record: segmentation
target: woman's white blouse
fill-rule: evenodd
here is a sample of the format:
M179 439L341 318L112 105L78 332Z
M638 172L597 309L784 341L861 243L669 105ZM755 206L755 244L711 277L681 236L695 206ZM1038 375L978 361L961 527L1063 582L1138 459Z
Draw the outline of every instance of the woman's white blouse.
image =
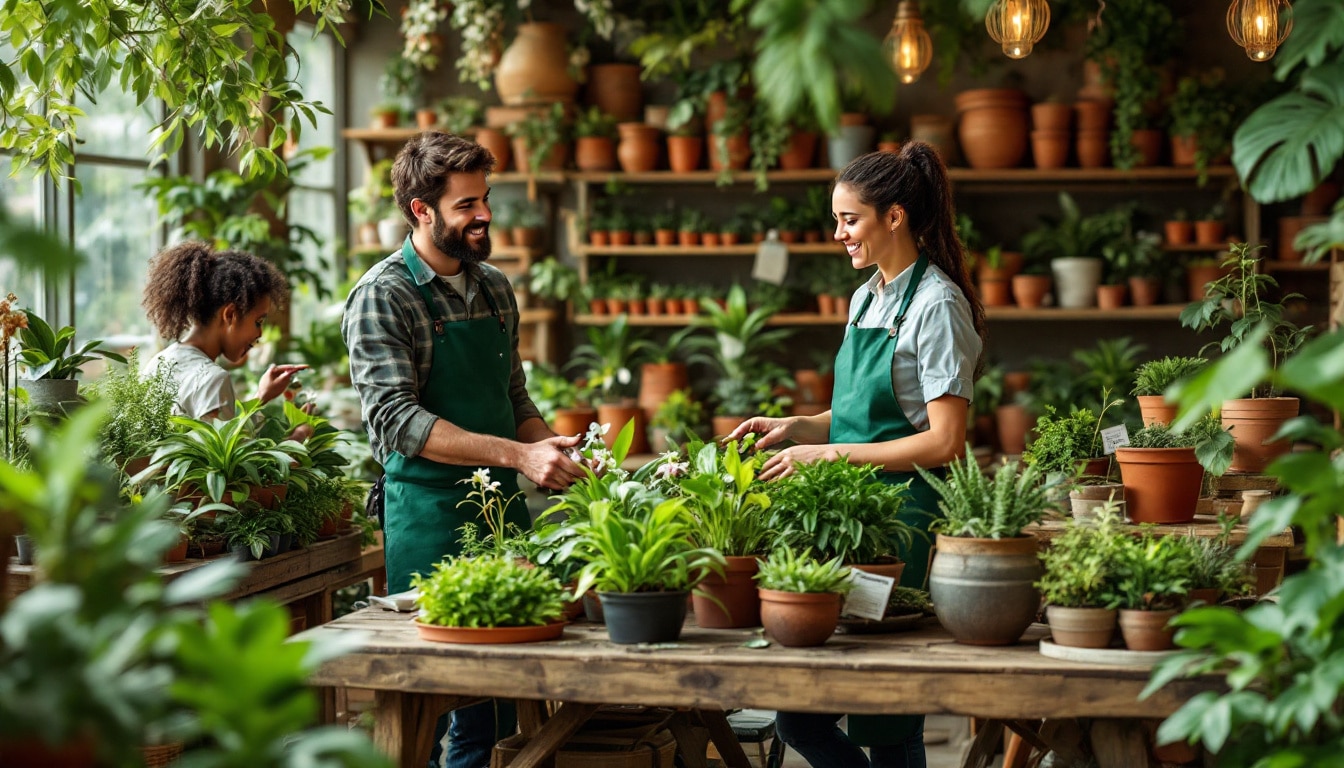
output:
M935 265L930 264L913 297L903 325L900 329L892 364L895 394L909 422L919 431L928 430L927 402L948 394L972 400L974 370L981 351L981 341L975 330L968 303L958 287ZM913 264L885 286L878 270L853 294L846 334L857 317L867 296L873 294L871 306L857 325L861 328L890 328L912 274Z

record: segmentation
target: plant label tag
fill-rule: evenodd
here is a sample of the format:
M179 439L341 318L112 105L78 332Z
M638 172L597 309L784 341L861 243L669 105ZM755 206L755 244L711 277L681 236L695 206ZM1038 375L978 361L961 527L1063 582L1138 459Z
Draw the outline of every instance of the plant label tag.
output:
M883 620L891 593L895 585L895 579L885 576L876 575L853 569L850 576L852 587L843 604L842 614L878 621Z
M1118 447L1127 446L1130 442L1126 426L1121 424L1116 426L1102 430L1101 434L1104 446L1104 455L1112 455Z
M789 254L787 246L779 240L776 230L771 230L766 239L758 247L753 265L752 278L778 285L782 285L787 275L789 263Z

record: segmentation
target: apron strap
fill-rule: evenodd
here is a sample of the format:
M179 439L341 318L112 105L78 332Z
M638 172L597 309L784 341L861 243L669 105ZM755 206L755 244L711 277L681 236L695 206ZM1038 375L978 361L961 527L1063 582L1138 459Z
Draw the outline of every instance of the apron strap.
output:
M407 270L423 300L433 321L434 332L438 335L442 335L447 318L439 311L427 284L422 284L415 280L415 275L411 268L412 263L423 268L423 263L416 252L409 235L403 241L402 252L403 259L407 266ZM498 321L501 333L507 333L507 326L490 291L482 282L479 286L490 309L491 315Z
M891 328L888 336L895 338L904 322L914 295L927 269L928 261L927 255L921 252L915 262L911 278L904 292ZM870 291L851 325L857 327L871 305L874 294Z

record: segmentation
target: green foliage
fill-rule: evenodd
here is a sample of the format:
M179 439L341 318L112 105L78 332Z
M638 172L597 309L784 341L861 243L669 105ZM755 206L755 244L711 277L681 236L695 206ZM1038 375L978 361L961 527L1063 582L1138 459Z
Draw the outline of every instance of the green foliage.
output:
M634 385L635 377L634 372L649 348L649 342L637 337L628 324L628 317L622 313L606 326L592 326L587 331L588 343L575 347L566 368L581 368L592 385L600 388L604 402L615 402Z
M1089 33L1086 43L1087 57L1100 65L1104 80L1115 89L1114 128L1111 135L1111 153L1116 168L1129 169L1139 160L1139 152L1130 141L1134 130L1152 127L1159 116L1150 113L1150 106L1161 94L1159 70L1172 55L1181 39L1181 26L1166 0L1126 0L1110 3L1099 13L1100 21Z
M1015 462L1005 462L997 468L992 479L981 471L968 444L964 461L949 463L946 480L921 468L919 472L941 496L939 506L945 516L932 522L931 529L952 536L1001 539L1019 537L1028 525L1040 522L1051 505L1050 493L1058 481L1044 481L1042 470L1035 466L1022 466Z
M1087 257L1102 258L1106 246L1122 238L1130 228L1134 207L1128 203L1099 214L1083 216L1072 196L1066 192L1060 192L1061 217L1042 217L1042 227L1023 235L1022 244L1025 259L1034 262L1046 262L1053 258L1068 257Z
M1218 416L1208 414L1181 430L1176 423L1168 425L1156 423L1144 427L1130 436L1129 448L1195 448L1197 461L1211 474L1221 476L1231 464L1234 441L1230 432L1223 428Z
M291 336L290 341L293 351L303 363L307 364L325 377L331 377L349 373L348 351L341 333L341 318L336 316L315 319L310 322L307 334Z
M293 521L295 535L301 544L308 545L317 540L318 533L324 522L337 519L349 499L348 481L341 478L318 478L304 488L294 487L288 491L282 509Z
M225 537L227 545L230 549L244 549L250 552L252 559L260 560L264 556L273 556L275 552L265 553L271 548L272 538L297 529L292 518L276 510L261 509L250 503L244 503L237 512L221 515L216 521L215 532Z
M1201 357L1175 356L1169 356L1147 362L1141 365L1136 372L1134 386L1130 393L1135 396L1154 396L1161 395L1176 382L1190 377L1200 372L1208 365L1208 361Z
M831 593L846 594L852 587L850 580L851 569L843 564L840 557L835 557L823 562L813 557L809 549L799 553L789 547L778 547L764 560L758 560L760 566L755 578L763 589L797 593Z
M467 134L474 127L481 125L484 118L484 107L478 99L468 96L450 96L439 100L437 104L437 114L439 125L447 132L458 135Z
M1100 423L1096 414L1089 409L1076 409L1066 416L1059 416L1053 407L1046 405L1044 413L1038 418L1035 430L1036 435L1023 456L1023 461L1047 473L1062 473L1072 476L1078 472L1078 463L1101 454Z
M1181 78L1169 103L1171 121L1170 134L1176 137L1189 136L1195 139L1195 166L1200 175L1200 184L1206 183L1207 169L1213 159L1230 152L1234 130L1249 111L1250 104L1244 84L1233 84L1227 81L1222 69Z
M899 556L899 552L912 546L917 530L898 518L909 484L891 485L879 479L873 466L852 464L842 458L834 461L821 461L797 465L794 473L775 483L771 490L770 527L777 532L777 544L797 551L808 550L815 552L818 558L838 558L843 562L867 564L876 562L884 556Z
M1162 246L1162 237L1156 233L1144 231L1132 232L1132 226L1123 236L1102 248L1102 255L1106 264L1106 271L1103 280L1105 284L1121 284L1131 277L1162 277L1165 270L1169 269Z
M525 117L509 125L506 130L509 136L523 139L527 147L530 170L534 174L539 172L542 164L550 157L555 148L567 140L569 130L563 104L555 101L549 109L541 109L529 112Z
M161 98L168 116L157 128L158 136L145 146L158 152L151 162L165 161L181 149L188 130L200 137L206 147L237 156L244 177L271 177L285 172L280 150L288 139L299 139L303 122L314 124L317 112L329 113L321 103L305 100L286 72L295 70L294 52L264 6L238 0L201 5L193 0L158 0L149 3L115 4L98 2L7 0L0 18L0 33L13 50L0 64L0 146L11 151L14 172L30 166L55 178L63 178L74 161L73 150L85 112L75 105L79 94L98 95L111 86L132 95L137 106ZM287 0L294 9L313 15L318 31L337 31L346 6L337 0ZM268 111L256 107L265 101Z
M596 104L578 113L575 120L574 132L576 137L591 137L615 139L617 133L615 117L605 112Z
M1270 366L1277 367L1305 341L1312 327L1301 328L1286 318L1284 304L1270 301L1270 293L1279 287L1273 276L1259 270L1259 259L1255 254L1265 246L1251 246L1245 243L1232 244L1229 257L1222 264L1231 270L1227 275L1207 284L1205 298L1190 304L1182 311L1180 319L1183 326L1202 332L1228 323L1228 334L1219 342L1211 342L1205 349L1216 345L1224 354L1251 340L1257 329L1264 327L1268 331L1256 341L1265 344L1270 353ZM1251 390L1252 397L1274 396L1277 390L1271 385ZM1299 294L1291 293L1280 298L1282 302L1303 297Z
M1064 607L1106 607L1115 601L1117 555L1126 545L1128 534L1113 502L1099 509L1094 519L1083 525L1071 520L1063 533L1053 538L1048 547L1038 554L1045 570L1035 585L1047 604Z
M689 464L685 476L677 480L687 508L697 523L693 537L698 544L730 556L747 556L763 552L771 535L768 514L771 504L771 498L758 487L753 490L761 457L743 458L734 439L721 449L716 443L693 444L688 448Z
M920 589L895 585L888 600L885 616L892 616L907 615L913 613L930 614L934 610L928 591Z
M667 429L669 439L678 444L691 440L695 437L697 431L705 421L704 409L701 403L694 398L690 390L681 389L672 392L658 407L650 421L650 427ZM659 450L665 446L653 446Z
M516 627L544 625L559 619L563 612L564 586L547 571L521 564L509 556L489 556L470 559L462 557L448 559L436 564L428 577L414 573L411 584L421 590L417 603L421 611L420 620L429 624L454 627Z
M972 407L976 416L993 415L998 407L1003 404L1004 386L1004 376L1005 372L1002 366L992 365L987 367L980 377L975 380Z
M1120 539L1121 545L1113 556L1115 583L1114 606L1127 609L1159 610L1179 607L1190 586L1191 551L1176 537L1155 534L1151 529L1143 528L1139 537Z
M580 280L578 271L553 256L531 264L528 274L528 288L531 293L539 298L565 302L577 298Z
M132 351L124 367L109 369L93 386L93 397L107 402L110 406L109 417L103 428L100 438L104 455L119 462L150 454L150 448L169 434L172 410L176 401L178 387L170 367L164 364L143 377L139 374L138 352Z
M713 339L695 339L695 347L708 352L698 358L716 367L723 377L740 378L750 376L751 368L761 363L764 353L778 349L791 334L789 329L767 330L767 324L774 311L769 306L749 310L745 290L735 283L729 290L725 306L721 307L715 301L701 300L702 313L696 317L694 325L712 330Z
M726 15L718 4L704 0L673 0L657 4L637 3L634 10L649 30L629 44L630 53L640 58L643 79L647 80L692 70L691 56L701 49L711 50L725 44L735 44L742 30L742 14ZM736 70L739 83L744 71L739 63Z
M30 310L24 310L28 326L18 330L19 348L18 361L25 366L29 377L34 380L44 379L59 380L75 378L83 365L96 359L102 358L125 364L125 358L119 354L100 348L101 340L91 340L76 348L74 344L75 328L67 325L56 331L42 318Z
M529 361L524 363L527 371L528 392L540 412L543 419L549 423L554 421L556 410L573 408L582 403L587 393L565 377L555 372L543 364L534 364Z
M1228 535L1237 522L1235 517L1223 520L1224 530L1221 536L1213 538L1190 536L1179 537L1177 541L1188 549L1190 563L1189 578L1189 589L1214 589L1224 596L1242 596L1253 592L1254 585L1248 565L1237 560L1237 549L1228 543Z

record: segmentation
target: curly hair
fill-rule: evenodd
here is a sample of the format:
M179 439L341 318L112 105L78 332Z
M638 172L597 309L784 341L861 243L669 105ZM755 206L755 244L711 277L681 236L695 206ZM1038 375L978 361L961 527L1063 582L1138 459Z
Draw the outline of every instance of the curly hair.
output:
M286 278L273 264L249 253L238 251L215 251L209 244L198 241L187 241L164 249L150 260L142 307L162 337L177 339L192 325L208 325L223 307L232 303L244 314L252 311L263 297L268 297L277 309L285 304L289 292Z
M446 188L449 175L456 173L492 173L495 163L493 155L481 145L456 135L431 130L422 133L406 142L395 159L391 174L396 202L407 222L414 228L416 221L411 209L412 200L419 199L431 208L436 209Z

